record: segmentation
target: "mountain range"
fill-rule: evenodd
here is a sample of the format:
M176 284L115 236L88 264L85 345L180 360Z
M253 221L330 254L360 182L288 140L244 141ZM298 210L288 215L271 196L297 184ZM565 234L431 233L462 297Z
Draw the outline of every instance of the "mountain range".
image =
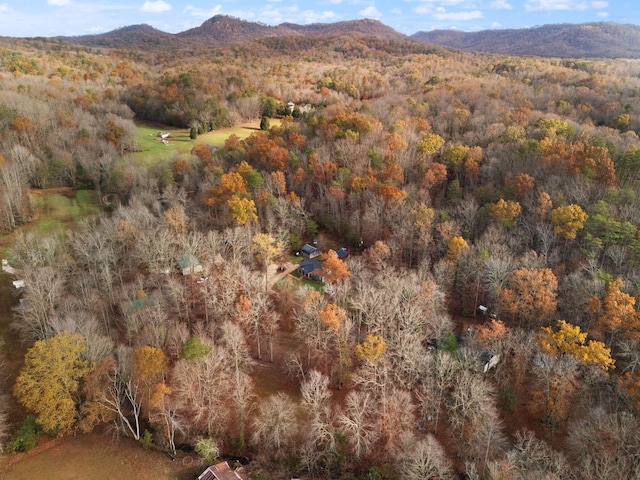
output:
M102 34L59 38L66 41L84 45L123 48L148 48L187 47L194 43L221 46L239 44L276 37L295 37L306 38L356 34L388 40L422 42L463 50L501 54L570 58L640 58L640 26L605 22L578 24L554 24L522 29L490 30L467 32L452 30L419 31L409 37L376 20L367 19L330 23L321 23L302 25L288 23L272 26L217 14L198 27L175 34L167 33L147 25L128 26Z

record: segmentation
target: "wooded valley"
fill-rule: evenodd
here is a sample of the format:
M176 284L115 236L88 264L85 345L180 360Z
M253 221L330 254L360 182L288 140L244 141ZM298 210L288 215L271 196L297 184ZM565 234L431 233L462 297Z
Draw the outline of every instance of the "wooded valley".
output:
M226 46L194 41L142 48L110 48L52 39L0 39L0 250L8 266L0 278L14 298L6 316L0 370L0 441L6 458L33 445L38 435L61 436L106 429L176 455L194 451L209 463L224 454L249 457L251 478L432 479L640 479L640 231L640 60L543 58L469 53L414 41L338 32L320 37L276 36ZM48 214L38 197L52 188L71 196L89 190L98 205L67 228L40 231L32 226ZM206 142L209 133L253 121L257 128L244 139L234 133L218 145ZM140 136L141 127L157 129L158 135ZM143 140L159 147L146 154Z

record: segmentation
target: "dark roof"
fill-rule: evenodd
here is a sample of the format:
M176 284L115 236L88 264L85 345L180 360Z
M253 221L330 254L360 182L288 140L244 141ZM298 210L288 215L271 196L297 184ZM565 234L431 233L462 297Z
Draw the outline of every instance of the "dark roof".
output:
M317 252L318 250L317 248L309 244L305 244L301 249L301 251L303 254L310 255Z
M310 259L303 259L298 268L302 273L309 275L313 273L314 271L322 269L322 263L316 260Z

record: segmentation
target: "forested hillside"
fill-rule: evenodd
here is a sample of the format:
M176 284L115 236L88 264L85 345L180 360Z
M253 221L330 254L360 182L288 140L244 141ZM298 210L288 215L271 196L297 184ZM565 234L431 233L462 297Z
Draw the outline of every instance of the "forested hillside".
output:
M544 25L530 28L485 30L474 32L467 32L455 30L445 30L423 31L413 34L411 38L475 52L486 52L516 55L533 55L545 57L598 58L640 58L640 29L637 25L621 24L610 22L598 22L582 24L562 24Z
M465 479L494 478L626 479L639 477L640 315L636 302L640 294L640 139L640 61L526 58L450 51L407 40L340 34L317 37L271 37L235 46L199 45L135 49L80 46L57 39L1 39L0 57L0 225L13 274L3 273L3 281L23 279L4 341L26 352L16 363L5 348L0 403L0 439L6 455L28 448L27 432L59 436L88 432L104 426L177 455L191 448L210 461L223 454L247 455L253 478ZM62 234L40 236L28 228L48 213L34 200L39 191L56 187L94 190L105 208ZM171 136L153 138L166 144L151 160L140 158L141 140L136 122L183 128L194 139L190 153L179 153ZM202 134L262 118L261 127L244 140L232 134L221 147L195 142Z

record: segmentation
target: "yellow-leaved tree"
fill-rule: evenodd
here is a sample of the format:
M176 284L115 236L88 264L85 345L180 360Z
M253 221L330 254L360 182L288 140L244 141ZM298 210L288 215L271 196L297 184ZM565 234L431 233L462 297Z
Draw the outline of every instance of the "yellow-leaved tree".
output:
M367 334L363 342L355 346L355 354L357 358L364 361L375 365L386 352L387 348L386 342L382 336L370 334Z
M227 202L231 217L237 225L244 225L251 221L256 221L258 218L255 203L253 200L235 195L233 195Z
M551 211L551 219L554 226L554 232L566 239L575 239L576 237L577 231L583 228L588 216L579 205L572 204L565 206L559 207Z
M554 356L564 353L568 354L574 357L583 364L590 364L595 365L605 370L614 368L615 361L611 357L611 349L605 347L604 343L598 341L590 340L585 344L587 333L581 331L580 327L569 323L563 320L557 320L558 329L555 331L550 327L542 327L542 332L538 339L539 343L544 351Z
M163 351L157 348L149 346L144 346L134 350L132 358L132 377L133 381L138 387L142 394L142 405L147 411L147 416L151 420L152 410L156 409L160 407L165 394L171 393L165 383L165 372L167 364L167 360Z
M257 233L252 239L252 251L260 262L264 265L265 271L265 293L268 289L268 266L271 261L283 252L284 248L284 243L275 238L272 234L266 233Z
M521 207L520 203L512 201L506 201L501 198L495 203L490 205L489 214L492 219L510 228L514 226L515 219L521 212Z
M459 236L455 236L450 240L448 244L446 258L450 261L456 263L464 250L468 248L468 244L463 238Z
M85 355L87 351L87 339L80 334L63 332L49 339L37 341L25 354L25 363L18 376L14 385L14 394L22 405L36 414L37 421L45 431L55 432L60 435L68 431L74 426L77 416L79 384L82 377L91 370Z

